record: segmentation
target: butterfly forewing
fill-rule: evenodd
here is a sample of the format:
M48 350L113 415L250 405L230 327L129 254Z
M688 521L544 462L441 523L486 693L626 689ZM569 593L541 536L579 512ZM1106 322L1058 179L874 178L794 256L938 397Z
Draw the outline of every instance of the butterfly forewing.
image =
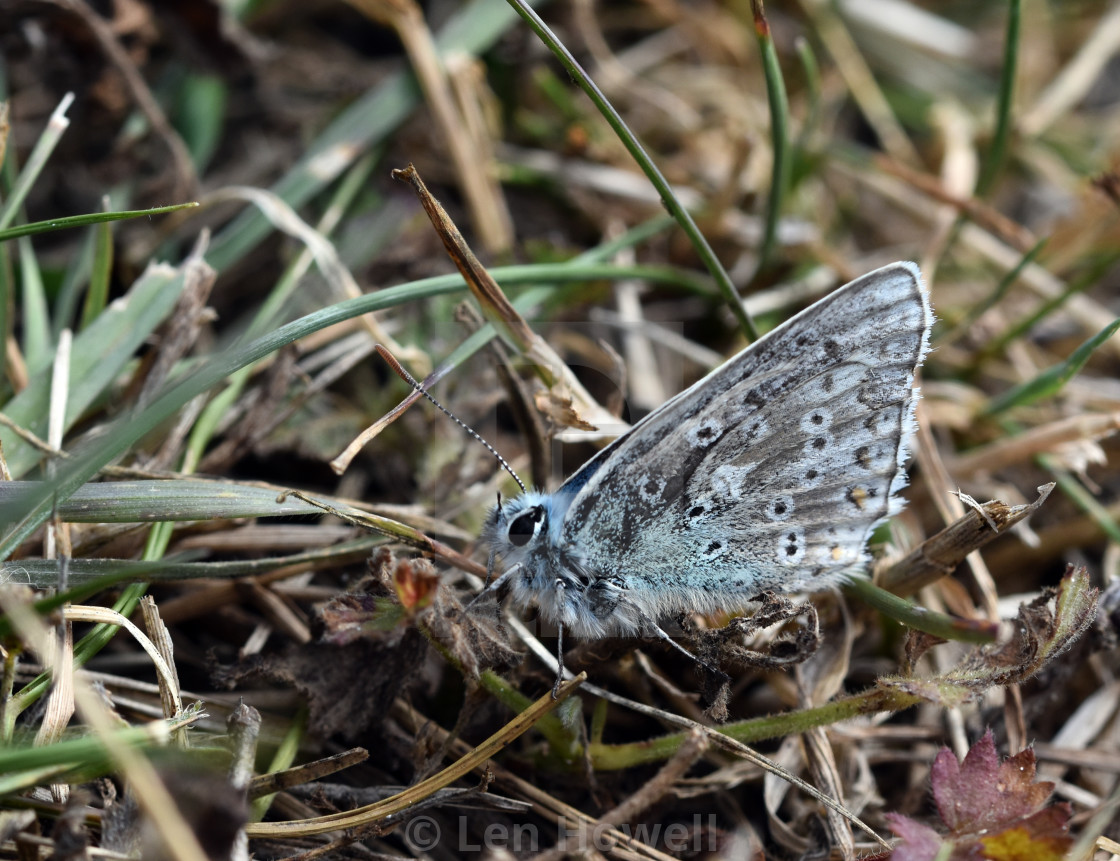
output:
M721 606L729 591L747 598L766 590L791 591L822 588L863 567L869 533L898 504L893 494L906 483L901 467L913 422L913 376L925 352L932 315L916 266L900 263L877 270L843 287L794 318L655 411L578 472L556 495L571 495L558 537L594 576L612 579L625 589L645 592L660 611Z

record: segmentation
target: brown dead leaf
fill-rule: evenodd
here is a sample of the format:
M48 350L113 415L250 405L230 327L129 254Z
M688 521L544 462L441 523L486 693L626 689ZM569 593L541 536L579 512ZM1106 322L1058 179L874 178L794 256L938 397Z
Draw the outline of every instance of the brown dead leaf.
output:
M572 428L585 431L596 431L597 427L584 419L574 407L572 398L562 396L551 390L537 392L534 399L537 409L554 428Z

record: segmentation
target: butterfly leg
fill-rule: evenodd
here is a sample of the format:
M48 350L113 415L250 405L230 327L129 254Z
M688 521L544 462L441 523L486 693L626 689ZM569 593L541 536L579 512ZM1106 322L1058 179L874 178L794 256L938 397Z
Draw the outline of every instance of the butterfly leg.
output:
M660 639L687 657L693 662L724 682L730 682L730 677L721 670L709 664L680 645L676 640L671 637L659 626L653 623L649 623L651 631Z
M557 623L557 673L552 692L553 699L557 699L560 686L563 680L564 673L563 630L563 623Z

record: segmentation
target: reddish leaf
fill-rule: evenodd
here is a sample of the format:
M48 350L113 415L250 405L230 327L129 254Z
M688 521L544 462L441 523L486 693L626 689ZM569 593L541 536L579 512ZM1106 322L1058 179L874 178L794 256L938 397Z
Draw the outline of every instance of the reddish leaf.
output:
M892 861L934 861L943 843L943 839L931 828L903 815L895 813L884 814L892 832L901 839L895 847L891 856Z
M1072 812L1068 804L1062 803L1043 808L1054 787L1052 783L1035 781L1036 763L1033 751L1025 750L1000 763L990 730L969 751L963 762L959 762L950 750L943 748L936 758L931 773L932 789L940 815L950 832L943 838L930 828L899 814L886 814L892 831L901 838L892 855L893 861L931 861L942 856L957 861L1060 861L1073 844L1067 828Z
M939 753L932 768L931 783L941 818L952 832L977 832L1004 827L1039 810L1053 790L1053 783L1034 783L1035 759L1033 751L1027 749L1000 764L990 730L971 749L961 764L947 747Z

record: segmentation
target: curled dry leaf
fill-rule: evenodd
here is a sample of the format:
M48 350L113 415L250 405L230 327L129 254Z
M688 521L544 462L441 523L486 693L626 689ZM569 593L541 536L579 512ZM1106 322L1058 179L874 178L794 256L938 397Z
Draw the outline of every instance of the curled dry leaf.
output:
M565 429L573 429L585 431L597 431L597 426L585 420L575 406L571 397L566 397L553 390L539 390L535 395L535 402L538 410L554 428Z
M880 679L880 685L899 689L947 707L960 705L976 694L995 686L1021 682L1033 676L1076 641L1096 617L1099 591L1089 585L1089 578L1085 569L1071 566L1057 588L1047 590L1029 604L1021 605L1012 636L1007 641L977 648L958 667L940 676L926 679L906 678Z

